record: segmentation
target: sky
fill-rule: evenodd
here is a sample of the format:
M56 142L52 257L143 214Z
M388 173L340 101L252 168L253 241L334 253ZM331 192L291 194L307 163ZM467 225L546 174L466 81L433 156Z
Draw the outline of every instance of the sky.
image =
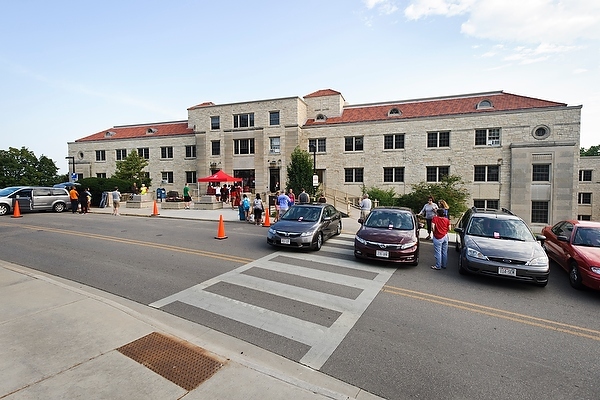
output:
M52 159L63 174L68 172L67 143L118 125L187 120L187 108L207 101L222 104L306 95L323 88L341 92L348 104L365 104L503 90L510 93L565 103L571 106L582 106L581 147L599 146L600 106L600 0L306 0L302 1L106 0L99 2L55 0L0 0L0 149L27 147L39 158L42 154Z

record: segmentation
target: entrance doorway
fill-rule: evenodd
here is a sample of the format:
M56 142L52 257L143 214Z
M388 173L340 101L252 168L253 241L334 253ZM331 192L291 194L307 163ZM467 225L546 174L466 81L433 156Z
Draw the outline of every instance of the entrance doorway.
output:
M269 171L269 189L272 194L281 188L280 179L280 169L278 168L270 168Z

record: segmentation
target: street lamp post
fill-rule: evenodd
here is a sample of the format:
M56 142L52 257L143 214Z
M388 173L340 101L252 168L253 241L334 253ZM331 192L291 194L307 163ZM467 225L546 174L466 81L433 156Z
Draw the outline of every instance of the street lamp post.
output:
M313 154L313 197L317 198L316 197L316 189L318 185L318 177L316 171L316 154L317 148L316 144L311 144L309 145L309 149Z
M73 168L72 172L74 175L75 171L75 157L71 156L68 156L64 158L72 161L72 168ZM69 182L73 182L73 180L71 172L69 170Z

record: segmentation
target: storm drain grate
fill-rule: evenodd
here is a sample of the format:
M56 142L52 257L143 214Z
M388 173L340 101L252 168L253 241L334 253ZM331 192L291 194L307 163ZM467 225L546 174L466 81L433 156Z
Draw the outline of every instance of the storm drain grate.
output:
M222 367L223 363L207 355L207 351L186 341L154 332L117 349L121 353L145 366L151 370L172 382L189 391L194 389L217 372Z

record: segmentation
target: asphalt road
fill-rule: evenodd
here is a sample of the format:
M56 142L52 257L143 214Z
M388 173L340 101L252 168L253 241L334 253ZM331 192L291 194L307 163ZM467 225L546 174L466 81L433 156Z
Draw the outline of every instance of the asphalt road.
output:
M433 262L431 242L423 242L418 267L378 265L355 261L351 253L352 237L346 234L328 241L320 252L279 250L266 245L266 229L242 223L227 225L228 240L215 240L216 223L186 220L41 213L21 219L0 218L1 259L72 280L169 312L247 341L389 399L419 398L430 399L600 399L597 365L600 348L600 293L570 289L567 274L553 264L548 287L540 288L519 283L459 275L456 269L456 255L451 247L448 271L433 271L429 267Z

